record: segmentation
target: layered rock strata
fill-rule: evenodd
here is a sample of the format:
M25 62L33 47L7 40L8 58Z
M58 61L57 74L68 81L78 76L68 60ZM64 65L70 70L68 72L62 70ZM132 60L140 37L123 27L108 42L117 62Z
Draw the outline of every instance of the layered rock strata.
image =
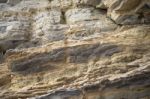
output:
M150 97L150 24L150 0L0 0L0 75L0 99L149 99Z

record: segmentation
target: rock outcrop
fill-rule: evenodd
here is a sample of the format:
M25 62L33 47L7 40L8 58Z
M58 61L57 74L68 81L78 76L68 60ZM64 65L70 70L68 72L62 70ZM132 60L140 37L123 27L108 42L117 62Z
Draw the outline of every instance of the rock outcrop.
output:
M150 99L150 0L0 0L0 75L0 99Z

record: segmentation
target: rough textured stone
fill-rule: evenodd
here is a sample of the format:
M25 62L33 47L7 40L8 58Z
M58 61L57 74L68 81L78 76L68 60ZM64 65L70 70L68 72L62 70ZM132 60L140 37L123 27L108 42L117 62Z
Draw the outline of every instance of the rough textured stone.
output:
M38 12L35 16L34 21L35 19L34 27L35 28L33 28L35 32L33 36L33 37L42 39L42 41L43 43L48 42L62 40L64 39L64 33L68 27L67 25L63 25L63 21L64 23L62 12L59 10L52 10L48 11Z
M7 0L7 3L11 5L15 5L21 2L23 0Z
M62 11L67 11L65 10L69 9L73 7L80 6L95 6L100 3L101 0L91 0L93 1L89 0L51 0L50 4L52 8L58 8L64 10Z
M94 9L95 8L74 8L76 9L71 9L66 12L66 17L67 23L73 23L83 21L87 21L99 19L102 15L101 16L99 11Z
M150 0L6 0L8 1L0 0L0 75L0 99L149 99L150 97L150 41Z
M142 7L146 4L150 2L149 0L145 1L147 0L144 1L144 0L143 1L139 0L123 0L119 2L119 0L115 2L113 3L115 4L112 4L109 10L110 16L115 22L116 20L116 23L121 24L135 24L142 23L146 23L148 22L149 24L149 20L145 19L145 17L143 13L146 13L145 12L144 10L142 13L138 13L136 12L142 8L140 7ZM150 10L150 8L145 8L148 9ZM148 14L146 15L150 16ZM150 12L146 12L148 13Z
M19 17L15 16L17 15L15 14L12 15L7 12L6 13L2 13L2 18L1 16L2 21L0 21L0 44L1 50L2 48L4 52L5 51L9 49L17 47L18 45L28 41L30 39L31 31L30 29L31 25L29 20L31 19L24 17L23 16L20 20ZM6 16L8 17L5 17Z

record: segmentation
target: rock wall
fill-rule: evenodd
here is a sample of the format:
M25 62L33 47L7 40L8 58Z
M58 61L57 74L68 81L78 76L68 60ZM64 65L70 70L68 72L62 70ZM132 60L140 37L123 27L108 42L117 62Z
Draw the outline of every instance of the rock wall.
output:
M0 99L150 99L150 24L150 0L0 0L0 75Z

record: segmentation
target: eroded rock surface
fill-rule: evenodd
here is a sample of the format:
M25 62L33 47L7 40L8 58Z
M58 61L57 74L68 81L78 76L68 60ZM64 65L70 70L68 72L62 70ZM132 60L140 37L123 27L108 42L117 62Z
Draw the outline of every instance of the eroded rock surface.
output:
M150 0L0 0L0 75L0 99L150 99L150 24Z

